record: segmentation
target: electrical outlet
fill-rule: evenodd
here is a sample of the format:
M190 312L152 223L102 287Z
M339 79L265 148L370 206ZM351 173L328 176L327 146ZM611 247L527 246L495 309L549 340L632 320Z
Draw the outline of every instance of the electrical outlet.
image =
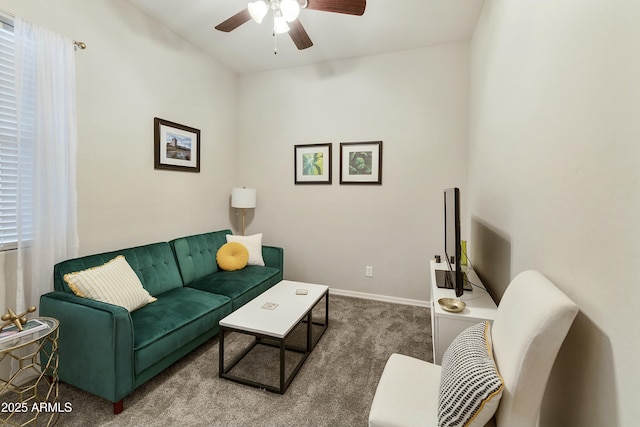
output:
M368 277L373 277L373 267L371 266L366 266L365 269L365 276Z

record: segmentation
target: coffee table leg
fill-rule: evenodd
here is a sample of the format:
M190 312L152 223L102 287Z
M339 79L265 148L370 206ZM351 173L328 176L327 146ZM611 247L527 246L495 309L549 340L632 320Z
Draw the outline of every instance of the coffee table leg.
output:
M222 377L224 370L224 328L220 328L219 337L219 377Z
M280 387L279 392L280 394L284 394L285 388L285 340L284 338L280 340Z
M312 318L312 310L311 309L307 317L307 340L306 349L307 353L311 352L313 348L313 338L312 333L313 335L312 326L313 325Z
M326 298L325 303L325 327L328 327L329 323L329 293L327 290L325 297Z

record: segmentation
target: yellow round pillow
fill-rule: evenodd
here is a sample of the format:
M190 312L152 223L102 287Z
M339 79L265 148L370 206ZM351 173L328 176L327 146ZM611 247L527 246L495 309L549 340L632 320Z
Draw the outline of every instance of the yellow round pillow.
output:
M228 271L240 270L247 265L249 258L249 253L247 248L243 244L236 242L230 242L221 246L216 255L216 260L221 269Z

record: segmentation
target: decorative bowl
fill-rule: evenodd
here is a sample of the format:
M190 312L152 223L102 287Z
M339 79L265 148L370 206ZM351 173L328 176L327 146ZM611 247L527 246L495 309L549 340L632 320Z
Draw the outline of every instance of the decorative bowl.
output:
M456 313L464 310L466 306L466 303L456 298L440 298L438 301L443 310Z

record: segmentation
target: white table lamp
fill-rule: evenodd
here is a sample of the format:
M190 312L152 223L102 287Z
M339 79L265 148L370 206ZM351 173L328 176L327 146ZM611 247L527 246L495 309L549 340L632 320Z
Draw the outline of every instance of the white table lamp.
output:
M244 187L242 188L233 188L232 192L231 203L231 207L242 209L242 235L244 235L245 227L245 216L247 208L256 208L256 190Z

